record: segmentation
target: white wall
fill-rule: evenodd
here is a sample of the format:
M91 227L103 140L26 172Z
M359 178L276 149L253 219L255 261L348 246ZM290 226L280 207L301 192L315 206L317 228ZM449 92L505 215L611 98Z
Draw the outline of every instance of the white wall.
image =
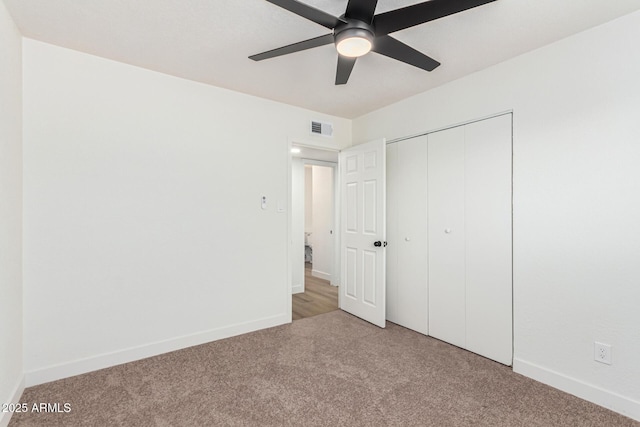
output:
M333 206L334 202L333 187L333 168L324 166L312 165L312 203L313 219L312 232L313 250L312 275L327 280L332 280L333 270L333 257L334 241L332 232L333 228L334 210Z
M637 12L354 120L354 142L383 137L391 139L418 133L512 109L514 113L514 334L514 370L623 413L640 420L640 332L640 284L640 78L640 50L636 47L640 36L640 13ZM594 363L594 340L613 345L613 366Z
M309 122L312 118L334 122L335 146L348 146L351 140L351 121L341 119L157 73L26 39L24 43L24 159L25 367L27 384L34 384L288 321L290 316L288 213L277 213L276 205L287 206L289 171L289 140L293 137L309 139ZM268 207L262 211L260 199L267 195Z
M11 403L20 397L23 387L22 349L23 345L22 304L23 291L22 286L22 55L22 41L19 33L2 2L0 2L0 403ZM0 412L0 427L8 423L10 414Z
M313 206L312 202L313 186L313 180L312 165L305 165L304 172L304 225L306 233L313 233ZM312 241L312 236L309 236L309 241Z
M305 212L305 166L302 159L298 158L292 158L292 205L291 224L292 228L291 239L291 245L292 251L291 255L292 265L292 294L304 292L305 266L304 242Z

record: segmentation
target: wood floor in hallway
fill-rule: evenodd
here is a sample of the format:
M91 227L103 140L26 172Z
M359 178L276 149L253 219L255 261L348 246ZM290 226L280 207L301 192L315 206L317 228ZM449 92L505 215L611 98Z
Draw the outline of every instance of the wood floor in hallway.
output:
M308 262L305 266L305 292L292 295L292 319L297 320L333 311L338 309L338 287L330 285L329 281L315 277L311 275L311 266Z

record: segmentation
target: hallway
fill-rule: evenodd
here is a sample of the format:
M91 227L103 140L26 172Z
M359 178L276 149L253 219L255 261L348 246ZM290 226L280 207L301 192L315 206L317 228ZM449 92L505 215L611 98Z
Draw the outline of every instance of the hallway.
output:
M338 309L338 287L331 286L327 280L317 278L311 275L311 263L305 263L305 292L292 295L292 317L293 321L314 316L336 310Z

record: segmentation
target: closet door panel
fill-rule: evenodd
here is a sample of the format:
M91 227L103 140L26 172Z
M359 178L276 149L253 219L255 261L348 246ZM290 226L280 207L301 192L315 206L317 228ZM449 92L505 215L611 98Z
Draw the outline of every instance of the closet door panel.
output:
M398 143L388 144L386 149L387 157L386 165L387 171L387 197L386 201L387 205L386 209L387 213L387 239L388 245L386 249L386 319L395 323L399 323L399 307L398 298L399 276L398 269L400 240L398 236L398 227L400 210L402 210L399 204L400 180L399 176L402 171L398 163Z
M466 245L465 249L466 271L466 349L508 365L512 364L512 263L511 182L511 115L504 115L465 126L465 227Z
M427 136L422 136L398 142L398 164L401 168L398 192L399 222L397 227L398 263L398 281L399 285L398 294L398 324L424 334L428 333L427 267Z
M458 346L465 347L465 280L464 183L464 127L457 127L428 135L428 251L429 269L428 273L429 291L429 335L433 336Z

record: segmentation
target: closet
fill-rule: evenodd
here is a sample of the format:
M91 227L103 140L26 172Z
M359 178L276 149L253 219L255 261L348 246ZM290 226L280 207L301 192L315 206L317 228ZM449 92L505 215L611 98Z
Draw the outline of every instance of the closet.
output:
M512 364L512 292L511 113L389 144L387 151L387 306L388 320L469 350L507 365Z

